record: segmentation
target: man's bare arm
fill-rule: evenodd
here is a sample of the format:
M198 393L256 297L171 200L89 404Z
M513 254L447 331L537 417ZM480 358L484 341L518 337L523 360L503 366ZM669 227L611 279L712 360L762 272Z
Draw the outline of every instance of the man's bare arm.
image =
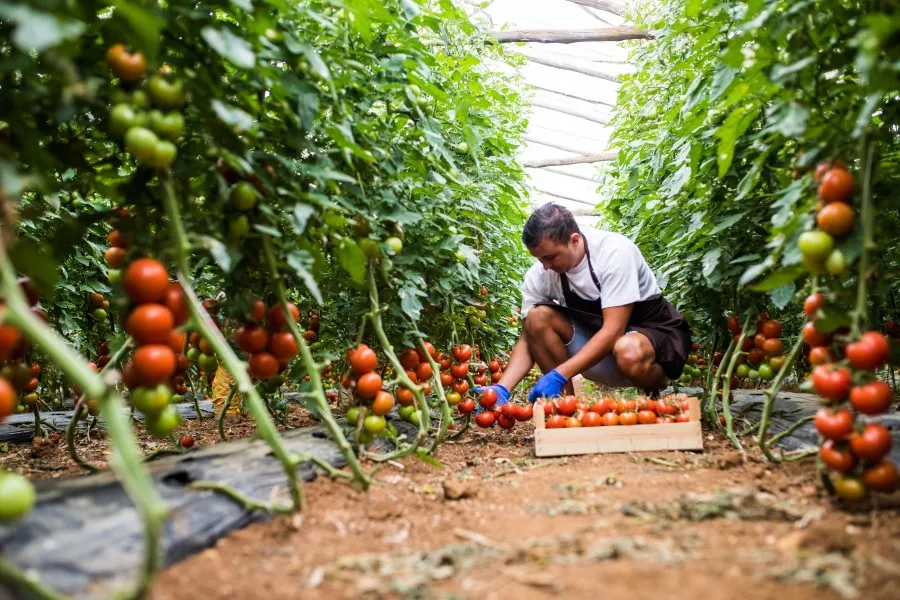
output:
M528 373L532 368L534 364L534 360L529 351L524 332L523 332L510 354L508 363L499 383L504 386L507 390L512 391Z
M582 349L555 369L568 380L592 366L611 353L617 340L625 334L633 305L629 305L613 307L603 309L603 326L585 345Z

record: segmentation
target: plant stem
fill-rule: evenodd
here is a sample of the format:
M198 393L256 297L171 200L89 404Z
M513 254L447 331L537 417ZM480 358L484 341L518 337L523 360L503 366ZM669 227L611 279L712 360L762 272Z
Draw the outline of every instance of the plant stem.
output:
M774 462L780 462L780 459L776 459L769 449L769 445L775 442L775 437L772 441L766 438L771 419L777 394L781 388L789 370L799 355L804 343L802 336L798 336L797 340L786 360L776 377L769 388L765 390L766 400L763 409L757 436L757 443L760 449L769 461Z
M274 285L277 298L284 314L290 331L297 342L300 352L301 359L309 377L312 389L311 393L320 417L328 430L333 441L337 444L354 475L355 480L366 490L373 480L364 472L348 440L332 415L321 379L321 370L298 326L288 306L283 277L279 271L273 243L270 237L263 236L263 248L265 257ZM362 322L361 331L365 326L365 321Z
M469 429L471 420L471 414L466 414L466 417L463 426L461 430L450 435L449 439L455 439L459 437Z
M748 317L744 324L739 338L735 343L735 348L727 369L723 386L722 405L723 414L726 421L725 431L726 435L736 449L745 452L733 429L733 420L730 407L731 378L739 357L746 355L741 350L745 338L753 319L752 315Z
M446 398L440 379L440 366L427 351L420 336L418 342L419 347L431 366L432 370L432 375L433 387L438 393L441 403L441 420L438 431L427 453L431 454L435 452L438 446L444 439L452 418L450 406Z
M222 494L242 505L244 509L249 511L256 510L261 510L275 514L291 515L294 511L292 506L273 504L263 502L255 500L228 486L220 483L207 481L194 481L187 486L192 489L217 492Z
M768 444L774 445L782 439L790 435L805 424L814 421L814 415L808 415L800 419L783 431L773 436L768 442Z
M34 574L22 571L10 562L0 556L0 580L10 583L21 591L25 591L25 597L41 600L64 600L64 596L58 594L53 590L44 586L37 578Z
M859 260L859 270L856 305L853 314L852 326L854 335L858 337L867 325L867 281L870 275L870 257L873 250L877 249L874 239L874 213L872 203L872 173L874 166L875 143L866 139L863 144L865 148L865 166L860 213L863 237Z
M201 411L199 404L199 399L194 381L189 377L188 377L191 387L193 402L195 410L198 420L202 420L203 417Z
M393 366L400 384L412 391L420 414L418 434L411 445L403 449L399 448L394 452L381 456L373 456L372 459L380 462L408 455L415 451L425 438L430 424L430 414L420 386L411 381L395 354L393 348L384 331L381 318L381 311L373 268L370 263L369 274L369 291L371 307L370 320L384 352Z
M232 385L228 393L224 402L223 407L217 418L217 426L221 441L226 441L226 437L224 431L224 418L230 406L232 400L237 390L237 385Z
M170 180L162 181L164 192L164 204L172 230L173 242L176 253L176 262L178 279L184 291L190 313L200 333L210 344L236 382L238 390L246 400L247 405L257 425L257 430L261 437L266 440L284 469L295 510L302 510L304 506L303 492L295 470L299 461L298 457L288 452L269 414L265 404L255 388L242 361L236 355L225 339L221 331L215 325L192 289L187 255L189 247L180 215L179 207Z
M82 394L77 401L74 408L73 415L67 426L65 433L65 437L68 451L70 458L80 466L92 473L101 471L102 469L86 461L79 456L75 443L74 438L78 422L84 413L85 405L87 401L87 396ZM115 353L107 364L99 373L101 377L105 375L107 371L113 369L121 360L124 355L132 346L132 339L129 337L125 342Z
M64 340L32 312L16 279L14 267L9 260L4 246L0 243L0 273L4 298L7 304L6 319L21 330L28 339L42 350L63 373L89 397L97 400L106 416L107 430L115 450L110 464L144 521L146 540L144 562L138 587L138 595L148 588L154 577L158 564L159 537L168 511L142 462L135 434L124 412L122 399L104 380L100 375L92 371L81 356Z
M732 339L717 368L711 385L708 389L704 404L707 417L713 426L719 428L719 424L715 405L720 379L723 374L723 370L727 370L727 367L730 363L735 346L734 340Z

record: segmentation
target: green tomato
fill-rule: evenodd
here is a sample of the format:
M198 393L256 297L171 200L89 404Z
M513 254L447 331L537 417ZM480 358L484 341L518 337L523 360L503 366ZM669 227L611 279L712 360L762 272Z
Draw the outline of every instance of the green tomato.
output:
M30 481L21 475L8 473L0 473L0 523L9 523L20 519L30 512L35 504L36 494L33 486Z
M106 319L108 315L106 311L101 308L96 308L92 313L92 315L95 320L102 321Z
M233 207L239 211L245 212L253 209L258 201L258 194L253 185L245 181L240 181L232 187L229 195L229 199Z
M375 415L370 415L365 418L363 426L366 431L374 435L381 433L386 428L386 421L383 416Z
M762 380L768 381L772 380L774 376L774 372L771 366L767 364L761 364L758 369L759 375Z
M461 153L466 154L469 152L469 147L467 143L465 142L461 142L453 146Z
M413 405L403 405L398 408L398 414L401 419L408 421L413 413L416 412L416 407Z
M386 239L385 243L390 250L392 255L395 255L400 253L403 247L402 241L398 237L392 236Z
M192 362L197 362L201 354L200 350L195 347L191 347L187 352L186 357Z
M125 144L126 150L138 159L145 162L152 160L156 150L156 146L159 140L155 133L148 129L138 126L136 126L129 129L125 135Z
M750 371L750 367L746 364L742 364L737 367L736 371L736 375L740 378L746 378Z
M358 245L366 257L370 259L378 259L381 255L381 251L378 243L369 238L363 238L359 240Z
M198 360L200 366L203 371L207 373L211 373L217 369L218 365L218 360L215 355L205 354L201 354Z
M838 276L844 274L847 269L847 262L841 250L839 249L834 249L829 255L825 263L825 268L831 275Z
M178 394L173 394L170 399L170 403L175 404L181 403L184 401L184 397L182 395Z
M457 260L457 262L461 264L466 262L466 256L464 252L460 249L456 249L455 256Z
M116 285L121 282L122 275L121 270L117 269L109 269L108 274L108 280L111 285Z
M825 259L832 251L834 247L834 240L830 235L822 231L816 230L804 232L799 238L798 244L803 256L810 259L820 261Z
M267 28L264 32L265 37L270 41L275 42L282 40L282 35L280 31L271 28Z
M145 420L145 426L150 433L158 437L165 437L171 434L181 424L181 418L175 406L169 405L160 414L153 416L148 416Z
M250 228L250 223L248 217L245 215L241 215L229 221L228 230L228 237L233 240L240 240L244 238L249 234Z
M415 409L410 415L408 419L409 422L415 425L419 425L421 421L421 412Z
M184 119L180 112L171 112L165 115L162 111L154 110L149 113L148 121L150 128L162 138L174 140L180 136L184 127Z
M751 381L756 381L760 379L760 372L756 370L751 369L748 374L748 379L753 380Z
M131 128L138 125L139 118L135 110L131 105L122 103L114 106L110 112L109 119L109 124L110 132L116 136L122 136Z
M358 422L360 407L351 407L347 412L345 416L349 423L354 424Z
M148 82L147 87L150 97L155 105L162 108L175 109L181 107L185 102L185 95L183 89L183 83L180 81L171 82L159 75L153 75Z
M683 384L687 384L691 382L693 378L691 373L685 372L684 371L680 377L680 382Z
M147 108L150 103L147 94L144 90L139 89L134 91L131 95L130 102L134 107L139 108Z
M163 383L154 388L141 387L133 391L131 398L133 407L148 416L160 414L169 404L172 397L171 391L167 385Z
M174 161L177 156L177 150L174 144L168 141L159 141L156 145L151 159L147 160L148 165L160 170L167 170Z
M411 84L407 86L407 90L412 96L417 97L421 94L421 89L415 84Z

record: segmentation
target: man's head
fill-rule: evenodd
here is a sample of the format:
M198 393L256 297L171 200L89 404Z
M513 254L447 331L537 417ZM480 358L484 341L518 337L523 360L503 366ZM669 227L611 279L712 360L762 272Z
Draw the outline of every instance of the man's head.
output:
M564 273L577 266L584 256L584 242L573 214L565 208L555 203L547 203L538 208L528 219L523 230L522 238L523 242L533 256L539 260L545 269L551 269L558 273Z

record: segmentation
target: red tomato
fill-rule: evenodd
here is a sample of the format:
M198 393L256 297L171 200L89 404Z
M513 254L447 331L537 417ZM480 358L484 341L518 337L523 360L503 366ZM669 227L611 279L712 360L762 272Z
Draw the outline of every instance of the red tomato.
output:
M489 411L485 411L475 416L476 424L480 427L484 428L488 428L492 426L495 421L495 417L493 413Z
M582 422L578 418L574 416L569 416L565 421L565 428L571 428L582 427Z
M816 329L813 322L807 322L804 326L802 332L803 339L808 345L813 347L818 346L827 346L831 340L831 336L820 332Z
M495 359L489 362L488 366L489 370L493 373L498 371L500 370L500 366L499 362Z
M850 403L860 412L869 415L877 415L882 413L890 408L892 399L892 392L890 386L886 383L880 380L876 380L861 386L852 387L850 394Z
M862 335L858 341L847 345L845 353L851 364L857 369L873 371L883 366L889 355L890 351L890 346L886 337L881 333L874 331L868 331Z
M871 423L866 425L862 433L857 433L851 436L850 441L851 448L858 457L864 460L872 462L877 461L884 457L890 451L892 444L892 438L888 429L880 423Z
M812 347L810 351L808 359L810 364L814 366L826 364L833 360L827 347L823 346Z
M516 422L516 418L515 417L501 412L500 416L497 419L499 426L504 429L511 429L515 426Z
M575 396L568 395L558 400L558 409L560 414L566 416L574 415L577 409L577 400Z
M681 423L685 423L690 421L690 416L689 411L683 411L676 416L675 421Z
M447 387L451 385L453 381L453 377L451 373L447 372L442 372L440 375L440 379L442 386Z
M737 315L732 315L728 320L727 324L729 329L733 334L737 336L741 333L742 327L739 319Z
M858 463L858 458L851 452L849 448L843 448L839 447L837 442L829 439L825 441L820 450L819 454L824 464L835 471L844 472L850 472L855 468Z
M556 407L552 402L544 401L538 401L534 406L540 405L543 409L545 417L554 414L556 411Z
M642 424L653 424L657 422L657 417L656 413L648 410L643 410L638 413L638 421Z
M401 365L405 369L410 370L414 370L418 367L420 360L418 353L415 349L407 348L402 352L398 358Z
M816 428L823 437L834 440L841 440L850 435L853 431L853 414L848 410L843 408L836 411L832 411L826 408L822 408L816 413L814 421Z
M521 405L517 407L516 418L519 421L530 421L533 417L533 407L530 405Z
M512 417L516 416L518 412L518 407L512 403L508 403L500 407L500 412L505 415Z
M429 342L426 341L422 343L429 356L434 358L436 352L434 346ZM428 361L426 354L420 348L416 349L421 364L422 363L427 363Z
M838 402L844 400L848 395L850 391L852 382L850 370L844 367L833 369L827 365L819 365L814 370L812 374L812 383L815 390L819 395L833 402Z
M561 415L554 414L547 420L546 425L547 428L562 428L566 427L567 418Z
M452 390L460 394L463 395L469 390L469 385L467 381L462 379L454 381L452 385Z
M427 362L421 362L416 369L416 373L420 381L426 381L432 378L433 372L431 365Z
M768 338L777 338L781 335L782 331L782 324L776 320L772 319L764 322L762 329L762 333Z
M466 377L469 371L469 367L467 363L454 364L454 365L450 367L450 371L453 376L458 379L461 379Z
M462 344L464 345L457 346L453 348L453 356L457 361L462 363L466 362L471 359L472 355L472 348L466 344Z
M821 293L816 292L808 296L804 302L803 309L808 318L811 319L815 318L817 312L824 302L826 297Z
M897 488L898 478L898 471L896 466L891 461L883 460L865 469L863 473L863 480L867 487L875 491L887 493L893 492Z
M484 408L490 408L495 406L498 397L496 391L489 388L482 391L482 395L479 402Z
M602 417L595 412L586 412L582 418L582 425L585 427L598 427L602 425Z
M629 426L638 424L638 414L635 412L625 412L619 415L619 424Z
M767 339L765 335L761 333L757 333L753 338L754 347L760 349L760 350L764 349L764 345Z
M470 398L461 401L457 406L458 411L462 414L469 414L475 411L475 402Z

